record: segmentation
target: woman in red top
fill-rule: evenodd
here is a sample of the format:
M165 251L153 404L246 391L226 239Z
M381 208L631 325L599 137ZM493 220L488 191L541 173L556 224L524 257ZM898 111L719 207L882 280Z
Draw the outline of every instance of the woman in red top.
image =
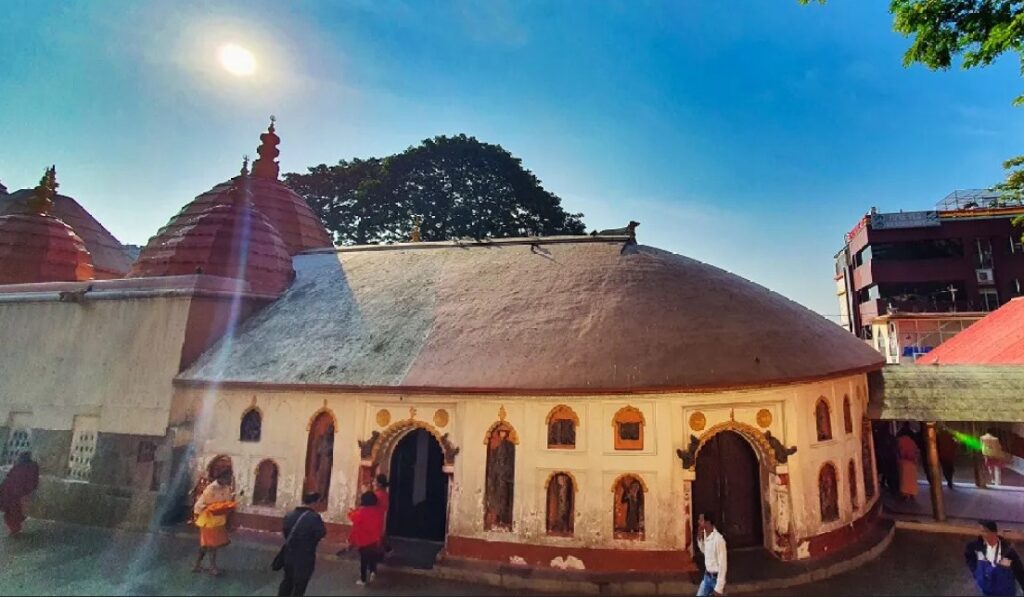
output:
M384 523L383 511L378 505L377 497L372 492L365 492L360 499L360 507L353 511L349 512L348 516L352 523L352 527L349 537L349 543L359 551L360 557L360 579L355 583L361 587L374 579L376 572L376 567L380 557L380 542L383 531Z

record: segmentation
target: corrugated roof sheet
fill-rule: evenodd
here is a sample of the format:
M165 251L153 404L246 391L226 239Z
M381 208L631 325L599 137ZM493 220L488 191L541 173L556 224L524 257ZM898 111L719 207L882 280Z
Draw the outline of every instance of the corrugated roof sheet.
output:
M868 413L871 418L888 420L1024 422L1024 367L1009 365L970 365L924 366L893 365L869 374L869 387L870 397Z
M939 364L1011 364L1024 365L1024 296L1010 301L918 360L918 365Z
M745 387L808 379L881 366L882 357L849 333L815 313L763 287L715 267L661 250L610 239L583 238L461 244L428 242L417 246L353 248L299 255L293 260L297 276L287 293L244 323L235 337L220 342L180 377L187 380L480 390L623 390Z

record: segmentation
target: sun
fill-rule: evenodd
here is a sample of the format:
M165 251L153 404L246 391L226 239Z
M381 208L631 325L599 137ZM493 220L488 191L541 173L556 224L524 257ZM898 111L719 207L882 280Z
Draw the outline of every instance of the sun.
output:
M238 77L245 77L253 74L256 68L256 61L254 56L250 51L245 48L233 43L229 43L220 47L218 54L219 60L223 68L229 73Z

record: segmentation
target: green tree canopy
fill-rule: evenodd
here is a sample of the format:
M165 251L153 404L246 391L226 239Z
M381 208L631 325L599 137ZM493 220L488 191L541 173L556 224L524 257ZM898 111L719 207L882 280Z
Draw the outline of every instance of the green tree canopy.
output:
M500 146L481 142L465 135L433 137L401 153L380 159L341 161L335 166L320 165L309 168L307 173L286 173L285 180L318 213L338 244L359 244L407 241L417 219L421 220L420 229L423 241L449 240L455 238L490 238L585 233L582 214L569 214L562 208L560 198L544 189L538 179L519 160Z

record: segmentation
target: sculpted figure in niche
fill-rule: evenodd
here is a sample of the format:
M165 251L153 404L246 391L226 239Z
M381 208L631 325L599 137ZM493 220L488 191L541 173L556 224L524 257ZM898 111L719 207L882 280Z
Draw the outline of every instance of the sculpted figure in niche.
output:
M615 516L615 534L632 538L642 536L644 529L644 496L642 484L636 478L626 477L620 481L616 491Z
M822 522L831 522L839 519L838 492L838 483L836 470L834 466L830 464L826 464L821 469L819 476L819 493L821 517Z
M572 479L566 473L558 473L552 477L548 487L547 506L547 529L549 533L571 535L574 531L574 491Z
M486 470L485 505L485 529L512 529L512 522L515 460L515 445L509 438L509 428L503 425L496 428L489 437Z
M832 435L830 415L830 410L827 402L823 399L819 399L816 405L815 410L817 437L818 441L826 441L832 439Z
M259 442L261 437L261 428L262 418L259 412L254 409L249 409L243 416L240 427L240 441L249 442Z
M325 500L328 493L333 465L333 455L334 429L333 424L328 426L325 432L321 437L318 443L316 455L317 461L315 466L316 472L316 485L317 491L320 495L322 500Z

